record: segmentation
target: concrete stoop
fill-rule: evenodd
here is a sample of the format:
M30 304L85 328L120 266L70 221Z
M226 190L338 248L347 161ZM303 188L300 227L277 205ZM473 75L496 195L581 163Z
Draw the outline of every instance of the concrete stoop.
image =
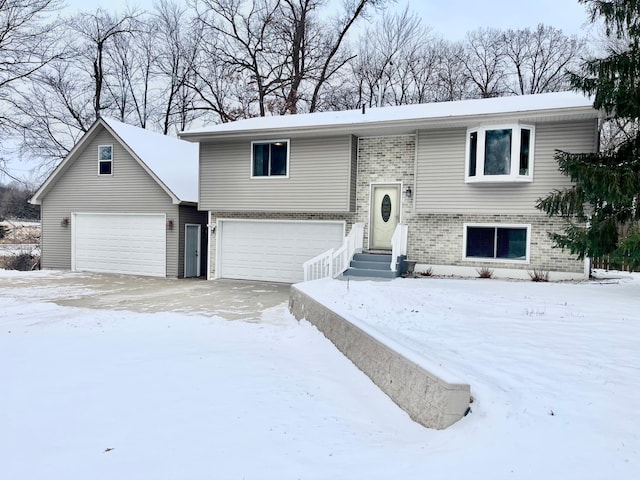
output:
M297 320L305 319L314 325L348 358L403 410L415 421L428 428L444 429L461 419L467 412L471 398L469 385L448 383L429 372L419 365L403 356L309 296L292 286L290 291L289 310Z

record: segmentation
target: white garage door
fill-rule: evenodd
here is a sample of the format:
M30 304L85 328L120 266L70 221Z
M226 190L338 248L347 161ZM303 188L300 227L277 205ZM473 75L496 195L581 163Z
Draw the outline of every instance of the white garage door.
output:
M72 268L77 271L88 271L166 277L166 247L165 214L102 214L74 213L72 220L73 235L72 246Z
M304 280L302 264L307 260L332 248L338 248L342 244L344 237L344 222L284 221L261 221L221 220L218 225L218 247L216 275L219 278L246 279L294 283Z

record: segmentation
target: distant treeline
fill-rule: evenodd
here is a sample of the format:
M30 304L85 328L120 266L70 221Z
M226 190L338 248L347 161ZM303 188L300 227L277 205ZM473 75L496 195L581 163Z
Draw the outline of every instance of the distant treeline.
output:
M20 184L15 183L8 185L0 185L0 220L9 219L40 220L40 207L37 205L31 205L28 201L34 193L30 189Z

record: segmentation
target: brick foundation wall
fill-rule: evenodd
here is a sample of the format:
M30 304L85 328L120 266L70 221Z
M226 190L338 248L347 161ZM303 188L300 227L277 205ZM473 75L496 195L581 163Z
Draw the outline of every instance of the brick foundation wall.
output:
M569 252L554 247L548 232L560 232L563 225L560 221L541 215L479 215L423 214L415 215L407 222L409 234L408 245L408 258L422 264L499 268L556 271L582 273L584 268L583 262L575 259ZM510 224L519 224L530 225L530 259L529 263L470 260L463 260L463 239L465 223Z

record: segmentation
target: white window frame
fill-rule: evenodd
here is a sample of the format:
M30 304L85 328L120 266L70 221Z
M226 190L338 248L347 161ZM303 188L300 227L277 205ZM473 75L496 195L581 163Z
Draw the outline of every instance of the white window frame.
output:
M251 142L250 167L250 179L278 179L289 178L290 156L290 139L275 139L273 140L257 140ZM268 144L272 145L273 144L282 143L286 144L287 151L286 160L286 175L254 175L254 145L259 144Z
M463 260L477 262L501 263L530 264L531 233L531 224L512 224L490 223L463 223L463 233L462 256ZM470 227L516 229L526 229L526 254L524 259L497 258L477 257L470 257L466 255L467 249L467 242L468 228ZM497 242L497 235L494 234L494 253L495 251L495 242Z
M465 168L465 183L486 183L519 182L532 182L533 178L535 135L535 126L526 124L497 124L495 125L485 125L467 129L466 135ZM484 175L486 132L494 130L506 130L508 129L512 131L511 157L510 174L504 175ZM520 164L521 130L523 129L530 130L528 171L528 175L520 175L519 170ZM471 133L477 133L476 159L476 176L469 176L470 165Z
M113 175L113 145L99 145L98 148L98 175L101 176L108 176ZM101 157L101 150L107 147L110 149L111 153L111 158L108 160L103 160ZM110 173L106 174L107 173L101 173L100 165L104 162L104 163L109 162L110 164Z

